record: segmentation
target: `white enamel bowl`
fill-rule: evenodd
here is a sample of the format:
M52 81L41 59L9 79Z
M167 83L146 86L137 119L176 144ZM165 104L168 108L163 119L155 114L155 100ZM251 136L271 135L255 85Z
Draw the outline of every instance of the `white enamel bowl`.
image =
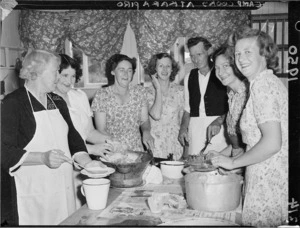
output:
M184 162L180 161L164 161L160 162L160 168L163 176L172 179L178 179L183 177L183 175L182 171L184 167Z

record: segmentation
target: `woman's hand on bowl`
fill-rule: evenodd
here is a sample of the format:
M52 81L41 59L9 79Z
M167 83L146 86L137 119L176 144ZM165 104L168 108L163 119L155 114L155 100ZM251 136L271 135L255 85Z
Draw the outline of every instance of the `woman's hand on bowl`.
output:
M233 159L229 157L222 155L218 155L211 158L211 160L212 164L216 167L220 167L224 168L228 170L231 170L235 168L233 165Z
M108 154L113 153L114 149L114 146L110 143L101 143L103 144L98 144L92 145L92 149L93 148L91 153L94 155L99 156L107 160L109 158L105 155Z
M212 160L210 159L216 156L220 155L219 152L212 150L208 151L205 155L205 159L208 160Z

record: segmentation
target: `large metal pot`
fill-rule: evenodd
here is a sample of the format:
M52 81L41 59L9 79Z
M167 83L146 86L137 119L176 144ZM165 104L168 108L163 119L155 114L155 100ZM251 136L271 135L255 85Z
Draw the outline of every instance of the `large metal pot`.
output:
M132 153L136 153L141 156L140 157L140 162L117 164L111 163L104 160L100 160L109 167L113 167L116 171L108 177L111 181L111 186L115 187L124 188L134 187L139 186L143 184L143 180L142 178L143 174L151 160L153 159L153 155L149 153L145 152L133 151L129 151Z
M185 175L185 185L187 202L190 207L197 210L206 211L228 211L236 209L239 206L241 198L241 192L243 180L242 176L236 174L224 175L220 175L213 172L193 172Z

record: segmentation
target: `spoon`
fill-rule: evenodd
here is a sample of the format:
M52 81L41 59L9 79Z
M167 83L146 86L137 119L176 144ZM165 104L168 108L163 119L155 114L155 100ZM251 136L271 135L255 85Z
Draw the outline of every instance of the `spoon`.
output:
M80 168L85 169L85 167L74 160L71 159L67 161L69 164L73 165L73 163L78 165Z
M100 174L105 173L108 171L104 168L100 167L85 167L74 160L71 160L67 161L71 164L74 164L72 163L76 164L83 169L84 169L90 173L95 174Z

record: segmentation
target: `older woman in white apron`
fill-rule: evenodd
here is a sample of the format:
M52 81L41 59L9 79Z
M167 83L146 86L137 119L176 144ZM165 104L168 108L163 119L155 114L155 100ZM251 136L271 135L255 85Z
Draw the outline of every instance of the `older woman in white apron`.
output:
M42 50L34 50L26 56L19 76L25 79L25 85L7 96L2 105L2 149L1 166L2 172L1 179L5 184L5 188L1 187L2 199L8 191L2 210L7 202L17 202L17 207L11 203L6 204L5 210L18 214L18 221L10 220L10 214L6 212L6 218L2 217L2 224L5 218L8 225L56 225L75 211L75 198L74 194L72 158L82 165L87 167L104 165L100 162L92 160L86 152L86 146L73 125L66 105L62 98L50 92L54 91L57 81L57 73L60 61L59 56ZM10 193L15 192L16 196Z

